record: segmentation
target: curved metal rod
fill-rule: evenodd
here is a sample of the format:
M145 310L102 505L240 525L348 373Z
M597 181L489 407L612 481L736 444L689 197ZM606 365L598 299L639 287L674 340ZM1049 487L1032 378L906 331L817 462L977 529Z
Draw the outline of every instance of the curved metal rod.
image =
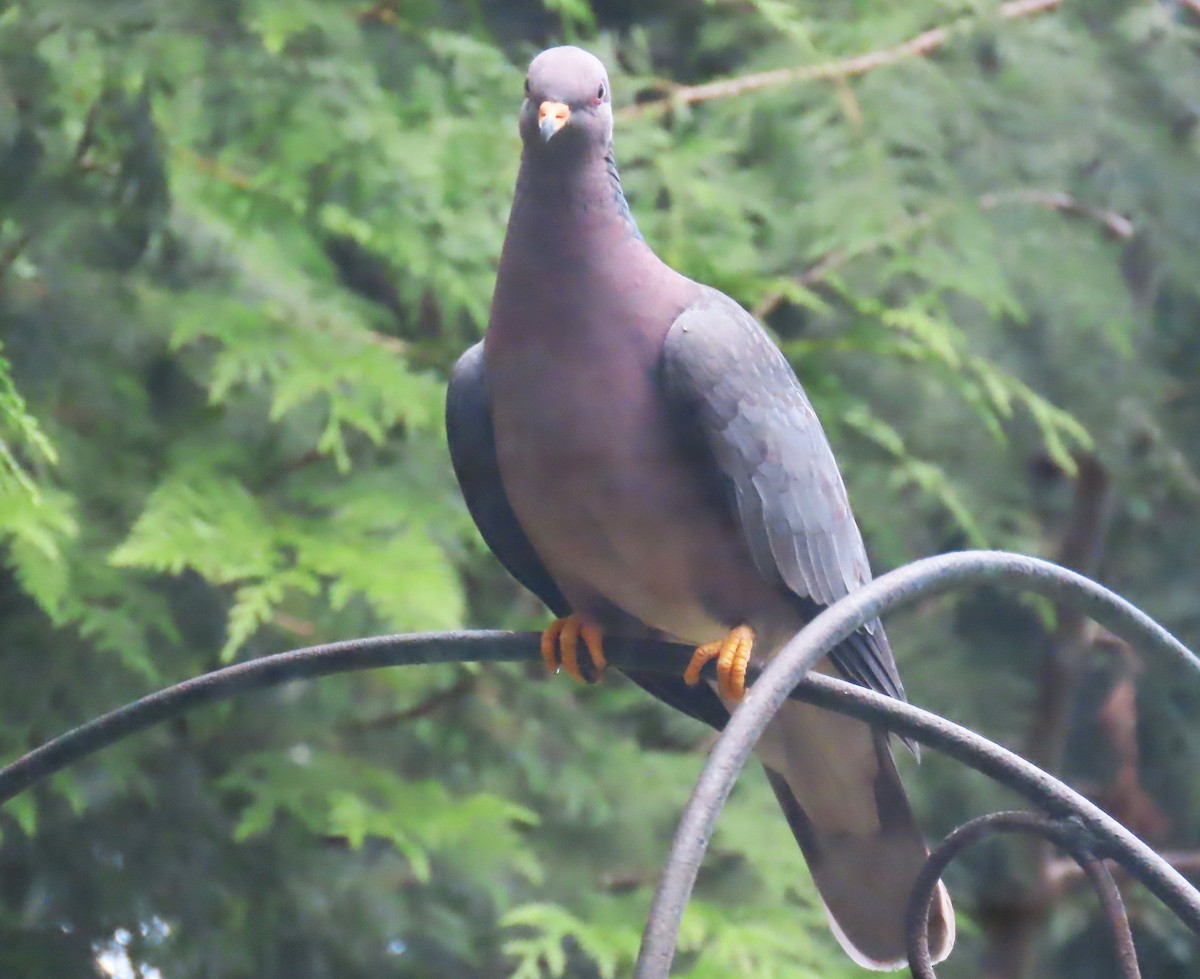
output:
M1200 894L1148 847L1067 787L1014 754L938 716L833 678L812 674L797 687L794 679L855 628L886 610L964 585L985 582L1013 587L1024 585L1066 604L1077 605L1108 628L1146 647L1159 649L1200 674L1200 660L1172 635L1135 607L1092 581L1045 561L1003 552L960 552L919 561L884 576L830 608L791 641L765 671L751 670L752 688L715 749L687 808L656 895L637 964L637 977L666 976L673 955L679 921L715 817L765 721L788 695L883 726L948 753L1020 792L1053 813L1076 814L1105 845L1105 851L1154 892L1194 930L1200 933ZM395 665L540 659L536 633L474 632L375 637L321 645L241 663L161 690L65 733L0 770L0 804L41 779L129 735L197 706L294 679ZM680 674L690 659L691 649L665 642L606 640L607 655L613 666Z
M821 613L777 654L738 706L709 757L678 826L668 861L658 884L635 970L635 979L666 979L675 953L679 926L715 823L737 777L770 718L817 661L853 631L887 611L963 585L984 584L1026 588L1082 610L1115 633L1140 646L1161 650L1200 676L1200 659L1144 612L1092 580L1047 561L1004 552L968 551L921 559L870 582ZM944 751L1020 792L1053 815L1077 814L1106 843L1109 852L1200 935L1200 894L1140 840L1078 794L1017 755L935 715L892 701L866 690L856 690L854 697L837 708ZM858 710L854 704L873 703L879 710Z
M473 631L383 636L335 642L267 656L226 667L167 687L116 709L60 735L0 769L0 806L42 779L126 737L199 706L227 699L237 694L274 686L288 681L391 666L476 661L499 662L541 659L538 634L494 631ZM604 643L611 664L681 674L690 660L691 648L665 643L611 639Z
M1128 916L1120 890L1111 872L1103 860L1093 855L1088 859L1079 861L1092 884L1111 928L1119 964L1128 979L1142 979Z
M1125 979L1140 979L1141 975L1128 919L1119 890L1106 866L1095 854L1095 840L1081 822L1073 818L1054 820L1039 814L1021 811L1007 811L981 816L958 827L933 849L914 886L906 914L907 947L911 973L914 979L937 979L928 949L928 917L937 883L947 866L965 849L996 833L1028 833L1042 837L1070 854L1080 865L1092 883L1111 928L1118 958Z

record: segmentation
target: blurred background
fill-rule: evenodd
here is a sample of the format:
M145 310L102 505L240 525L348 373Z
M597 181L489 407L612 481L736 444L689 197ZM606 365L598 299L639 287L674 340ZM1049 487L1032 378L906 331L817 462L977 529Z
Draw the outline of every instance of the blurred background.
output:
M1195 0L1047 1L630 0L13 0L0 4L0 758L10 759L62 730L151 690L237 660L334 638L468 626L541 629L548 616L485 552L452 484L440 412L447 370L483 329L520 151L515 122L526 63L541 47L570 40L600 54L612 72L621 176L644 235L670 264L737 297L775 332L826 422L878 572L941 550L991 545L1058 559L1100 579L1200 646L1200 5ZM188 715L103 753L0 810L0 976L169 979L257 977L612 977L628 975L656 874L711 735L615 677L586 689L533 667L415 667L295 684ZM932 601L889 622L910 697L1025 753L1078 787L1193 874L1200 865L1200 688L1048 601L983 590ZM680 976L859 977L829 936L801 859L759 771L748 771L722 819L683 930ZM1056 855L1010 841L973 850L950 873L962 937L945 977L1107 977L1117 968L1089 891ZM930 836L1013 799L979 775L928 753L907 781ZM1151 897L1127 893L1147 977L1200 976L1200 947Z

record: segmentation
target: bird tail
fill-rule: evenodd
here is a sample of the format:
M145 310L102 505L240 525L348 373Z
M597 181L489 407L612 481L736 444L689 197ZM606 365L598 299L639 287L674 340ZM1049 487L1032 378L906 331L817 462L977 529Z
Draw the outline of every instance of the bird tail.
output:
M848 717L797 702L787 702L772 721L756 749L796 839L804 853L836 937L854 961L866 968L880 971L902 968L906 963L905 918L908 899L928 851L914 819L884 733ZM939 882L930 913L929 948L935 964L948 956L956 937L953 911L945 887Z

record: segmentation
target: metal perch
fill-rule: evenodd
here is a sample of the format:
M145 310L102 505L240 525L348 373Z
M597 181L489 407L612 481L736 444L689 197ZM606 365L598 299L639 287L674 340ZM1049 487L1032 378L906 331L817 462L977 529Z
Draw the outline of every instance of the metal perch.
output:
M909 956L914 977L932 977L923 931L930 894L941 871L962 849L993 832L1031 832L1054 842L1078 860L1099 893L1107 920L1113 925L1119 959L1127 977L1138 977L1136 958L1120 897L1102 860L1112 859L1143 884L1200 937L1200 893L1142 841L1073 790L1010 751L939 716L840 680L806 673L830 649L865 621L923 598L973 584L1025 588L1078 608L1129 642L1165 653L1200 677L1200 659L1145 613L1091 580L1047 561L1003 552L970 551L923 559L885 575L827 609L803 630L758 675L712 751L682 817L650 911L634 979L666 979L673 959L679 924L717 818L737 776L771 715L789 696L860 718L946 753L1020 793L1047 813L996 813L965 824L934 849L910 902ZM70 731L0 769L0 805L55 772L127 736L200 705L296 679L389 666L447 662L541 660L537 633L455 632L356 639L278 654L224 668L151 694ZM605 647L612 665L680 674L690 660L692 648L670 644L608 640Z

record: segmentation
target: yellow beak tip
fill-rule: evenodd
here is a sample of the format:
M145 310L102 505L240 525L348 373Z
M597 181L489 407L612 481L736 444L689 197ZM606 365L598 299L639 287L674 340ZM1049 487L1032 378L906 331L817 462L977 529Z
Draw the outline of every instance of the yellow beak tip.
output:
M547 141L567 124L570 118L571 111L569 106L561 102L546 100L539 105L538 120L539 130L544 141Z

